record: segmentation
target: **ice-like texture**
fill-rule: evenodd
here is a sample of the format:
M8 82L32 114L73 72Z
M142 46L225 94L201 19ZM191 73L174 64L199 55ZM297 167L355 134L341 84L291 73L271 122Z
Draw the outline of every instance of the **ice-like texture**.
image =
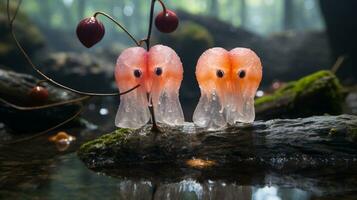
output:
M193 115L193 120L196 125L207 129L216 130L224 127L229 124L231 125L237 122L243 122L248 123L253 122L255 117L254 104L254 97L260 83L262 76L262 69L260 59L254 52L249 49L243 48L236 48L230 51L220 48L212 48L203 53L199 59L196 68L196 75L201 91L201 97Z
M229 51L232 68L232 80L231 84L232 92L237 97L233 98L231 112L235 112L239 114L237 115L232 114L228 120L231 123L240 122L249 123L253 122L255 118L254 102L254 98L262 78L262 66L261 62L259 58L252 50L244 48L236 48ZM244 78L239 78L239 73L243 71L245 72ZM238 112L234 111L237 110Z
M120 91L125 91L130 89L139 84L145 87L140 87L135 90L124 95L120 95L120 103L119 108L116 115L115 121L115 125L119 127L128 128L138 128L146 124L150 119L150 113L148 108L148 104L146 91L145 82L147 71L147 56L146 50L140 47L134 47L126 49L122 52L117 61L115 72L115 77L117 85ZM135 69L140 75L141 73L140 77L135 77Z
M180 59L174 50L166 46L161 45L157 45L150 48L148 59L149 73L152 77L152 87L150 93L150 95L154 109L155 117L157 122L166 124L171 125L178 125L183 124L184 120L184 116L179 100L179 90L183 76L183 68Z
M139 128L147 123L151 118L148 106L152 104L155 115L155 118L158 123L162 123L170 125L178 125L184 122L183 112L179 100L179 90L183 76L183 68L180 59L177 55L174 50L166 46L161 45L157 45L150 48L149 52L140 47L135 47L129 48L122 52L118 59L115 72L116 81L120 91L125 91L139 84L142 86L134 91L121 96L121 100L115 121L116 126L128 128Z

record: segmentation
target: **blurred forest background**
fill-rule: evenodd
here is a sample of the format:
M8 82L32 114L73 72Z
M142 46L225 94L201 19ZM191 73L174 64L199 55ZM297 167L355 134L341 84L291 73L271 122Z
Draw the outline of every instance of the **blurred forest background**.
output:
M262 88L269 88L274 81L287 81L295 79L321 69L330 69L338 57L343 56L347 58L337 74L345 84L356 84L356 57L357 15L355 11L357 1L351 0L332 1L328 0L187 0L164 0L168 8L176 11L180 19L180 26L175 33L167 35L154 31L154 43L165 44L175 49L183 61L185 74L181 92L181 98L183 106L187 112L186 116L190 116L199 98L199 89L195 80L194 72L197 59L207 48L219 46L229 49L236 47L244 47L251 48L261 57L264 69L264 75ZM78 22L85 17L91 16L96 11L104 11L123 23L138 40L144 38L147 30L150 0L142 0L25 0L22 5L20 13L15 26L15 31L21 42L32 56L37 64L48 74L63 83L79 89L102 91L107 91L115 88L113 76L113 71L117 57L123 49L134 45L130 39L119 29L107 19L100 17L106 28L106 35L100 43L90 49L83 47L77 39L75 31ZM0 65L21 72L32 73L25 67L26 63L14 44L9 33L6 20L5 1L0 2ZM156 12L161 11L160 5L156 5Z

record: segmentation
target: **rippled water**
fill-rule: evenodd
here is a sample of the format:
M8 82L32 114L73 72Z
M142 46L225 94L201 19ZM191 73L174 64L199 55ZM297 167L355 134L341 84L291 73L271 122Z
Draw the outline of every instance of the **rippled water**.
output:
M267 200L290 200L327 199L357 199L357 171L355 167L348 167L338 170L326 168L307 170L303 169L292 172L273 170L251 169L220 169L216 172L221 176L210 175L202 178L200 170L188 171L186 176L181 179L171 179L160 176L160 172L156 177L144 178L143 174L133 174L128 171L127 175L115 176L111 174L100 173L89 170L78 158L75 152L83 142L96 137L113 129L113 114L117 111L115 107L89 105L88 111L83 115L90 120L102 125L98 128L83 129L75 128L65 130L78 138L66 151L59 151L54 144L48 141L48 137L54 133L48 134L29 141L7 146L0 146L0 199L188 199L244 199ZM9 135L4 130L0 133L3 140L20 138L25 135ZM145 174L145 168L141 169Z

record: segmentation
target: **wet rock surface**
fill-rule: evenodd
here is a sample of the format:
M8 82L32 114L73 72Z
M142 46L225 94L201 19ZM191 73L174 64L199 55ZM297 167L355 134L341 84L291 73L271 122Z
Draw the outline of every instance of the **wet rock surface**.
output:
M164 128L162 133L151 132L149 126L139 130L133 131L126 129L121 129L84 144L78 151L79 157L89 168L100 171L104 171L118 175L125 172L127 176L135 176L139 172L145 176L152 177L158 174L172 178L185 176L190 169L198 168L205 172L205 176L214 176L230 178L231 172L237 170L242 174L242 170L249 174L250 169L289 171L295 171L313 169L318 169L322 166L332 169L338 169L355 168L357 159L356 135L357 127L357 116L349 115L340 115L338 116L319 116L296 119L280 119L265 121L257 121L251 125L239 125L221 131L211 132L199 130L192 124L188 123L181 127ZM192 161L202 162L195 166ZM114 170L120 166L120 170Z
M19 110L0 102L0 122L2 122L9 128L18 131L24 131L28 132L40 130L44 130L61 122L70 117L80 109L82 103L73 103L65 105L49 107L49 108L29 110ZM18 73L11 71L0 69L0 97L5 100L13 104L24 107L34 106L38 106L55 103L78 98L79 96L73 93L52 86L46 83L42 85L48 90L49 96L48 100L39 104L32 99L29 94L30 90L36 85L39 80L31 75Z

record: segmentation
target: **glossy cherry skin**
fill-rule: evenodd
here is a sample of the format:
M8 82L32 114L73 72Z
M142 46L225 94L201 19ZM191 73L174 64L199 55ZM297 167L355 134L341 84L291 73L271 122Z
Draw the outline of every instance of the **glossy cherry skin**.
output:
M178 26L179 22L178 18L175 12L172 11L168 9L167 8L165 13L165 11L160 12L156 17L155 20L155 25L160 32L166 33L170 33L176 30Z
M32 88L29 93L29 97L35 102L40 103L44 102L48 100L49 94L47 89L41 86L36 86Z
M88 48L92 47L94 45L100 41L103 37L105 33L105 29L103 24L96 18L94 17L89 17L91 18L86 18L80 21L78 25L76 30L77 36L81 43Z

